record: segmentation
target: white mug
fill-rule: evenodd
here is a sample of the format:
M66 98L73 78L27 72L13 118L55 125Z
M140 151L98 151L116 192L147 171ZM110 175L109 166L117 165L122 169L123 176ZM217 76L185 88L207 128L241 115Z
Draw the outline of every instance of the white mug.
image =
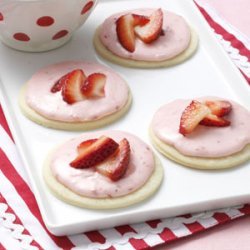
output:
M0 0L0 38L2 42L8 46L18 50L34 52L48 51L59 47L66 43L71 37L74 32L84 23L96 4L96 0Z

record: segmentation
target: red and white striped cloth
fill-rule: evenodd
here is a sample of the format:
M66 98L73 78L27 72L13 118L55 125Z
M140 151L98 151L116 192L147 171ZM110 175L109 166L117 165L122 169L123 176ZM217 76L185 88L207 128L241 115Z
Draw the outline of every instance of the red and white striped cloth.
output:
M55 250L58 249L113 249L122 250L147 249L153 246L172 241L207 229L245 215L250 214L250 205L244 205L237 207L207 212L191 215L186 215L173 218L150 221L142 223L130 225L126 225L98 231L94 231L71 236L59 237L54 236L46 229L34 196L28 182L27 176L20 159L10 131L2 110L0 106L0 250L5 249L15 250L24 249L30 250L37 249ZM206 11L201 3L202 1L197 0L197 5L208 22L217 34L219 40L224 48L228 51L229 55L240 69L250 84L250 50L229 30L227 30L221 26L220 18L213 12Z
M213 8L208 3L213 1L203 0L194 0L197 6L203 15L206 20L214 31L217 37L223 48L227 51L229 56L235 64L240 70L250 85L250 38L245 36L237 29L233 26L226 20ZM250 4L248 4L248 8L250 9ZM243 1L240 2L247 2L247 0ZM239 3L234 2L235 5ZM248 16L249 14L249 9L248 10ZM238 14L241 15L241 13Z

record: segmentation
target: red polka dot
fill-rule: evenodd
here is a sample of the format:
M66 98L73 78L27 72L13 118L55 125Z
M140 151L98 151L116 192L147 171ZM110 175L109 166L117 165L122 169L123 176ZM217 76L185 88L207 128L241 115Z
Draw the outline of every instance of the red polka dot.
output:
M94 4L94 3L95 2L91 1L87 3L83 8L81 12L81 15L85 14L87 12L91 9Z
M16 33L13 35L14 39L15 39L19 41L22 41L26 42L30 40L30 38L27 34L23 33Z
M37 21L37 25L45 27L47 26L51 26L54 22L54 19L52 17L48 16L42 16L44 17L40 17Z
M4 18L1 12L0 13L0 21L3 21L4 19Z
M59 39L65 36L69 33L67 30L62 30L60 31L53 36L52 39L55 40Z

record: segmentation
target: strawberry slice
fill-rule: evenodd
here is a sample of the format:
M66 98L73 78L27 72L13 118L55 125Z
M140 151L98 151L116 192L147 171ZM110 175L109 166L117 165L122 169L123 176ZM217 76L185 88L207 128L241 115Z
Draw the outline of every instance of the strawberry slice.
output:
M105 160L116 151L119 145L114 140L110 138L105 136L101 136L100 138L96 140L94 139L93 141L89 140L80 144L77 149L78 151L78 155L70 164L71 167L78 168L89 168L97 165Z
M106 79L107 78L105 74L99 73L94 73L90 75L89 75L82 86L81 89L82 94L87 98L97 97L101 97L105 96L104 87L105 87Z
M138 26L136 25L143 26L149 22L150 21L149 17L148 17L141 15L136 14L132 14L132 15L134 19L133 27L134 26Z
M135 30L135 34L145 43L150 43L154 41L160 36L162 32L163 18L163 13L161 9L157 9L157 10L153 12L149 18L150 20L146 25L142 26L136 26L134 30Z
M232 109L232 106L230 102L222 100L215 100L211 101L205 101L205 105L208 106L212 113L213 114L219 117L222 117L228 114L229 114Z
M201 121L200 122L199 124L202 125L207 126L224 127L228 126L232 123L231 122L227 120L217 116L218 115L210 114L208 115Z
M68 74L67 74L63 76L57 81L56 82L52 87L51 90L52 93L55 93L61 91L61 90L64 85L66 80L67 80L68 76Z
M85 141L84 141L77 146L77 150L79 155L83 153L84 153L85 150L91 145L99 139L90 139Z
M130 52L134 52L135 48L135 42L134 23L134 19L132 14L128 14L120 17L116 22L116 30L118 39L123 48Z
M133 14L127 14L118 18L116 22L116 30L118 39L120 43L126 50L130 52L134 52L135 48L135 33L134 28L137 24L138 27L145 25L150 20L146 17L141 15Z
M119 142L119 147L115 153L104 162L104 163L97 166L96 169L99 173L109 178L113 181L116 181L120 179L125 174L129 164L130 158L130 146L128 141L125 138Z
M64 84L62 88L62 94L63 100L69 104L73 104L73 103L81 101L85 99L81 92L81 87L86 79L86 77L83 71L79 69L77 69L67 74L67 78L64 80Z
M185 136L186 135L192 132L195 128L205 117L211 113L210 109L204 104L195 100L193 100L186 108L182 114L180 121L180 123L179 132Z

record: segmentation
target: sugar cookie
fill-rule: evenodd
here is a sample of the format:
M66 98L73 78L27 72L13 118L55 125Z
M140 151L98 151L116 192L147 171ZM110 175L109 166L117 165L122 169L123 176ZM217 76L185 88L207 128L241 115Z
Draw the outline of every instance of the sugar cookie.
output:
M240 105L232 101L221 100L217 98L209 97L205 97L197 100L175 100L161 107L155 114L152 121L150 129L150 136L155 147L163 154L172 160L189 167L201 169L220 169L233 167L242 164L250 159L250 112ZM222 109L222 104L225 104ZM212 102L213 106L210 105Z
M189 58L196 51L198 44L198 37L195 31L189 27L189 26L183 18L175 13L159 9L139 9L124 12L113 15L105 20L103 24L97 29L94 38L94 45L96 50L101 56L110 61L127 67L144 68L153 68L173 66L182 62ZM134 34L134 47L130 38L129 42L125 42L125 49L120 41L127 41L126 38L119 38L117 29L117 25L119 18L124 17L124 21L120 22L122 27L123 23L135 30L141 25L134 26L127 24L133 16L136 17L148 17L151 19L156 19L160 17L159 11L162 11L162 27L155 32L155 35L158 31L158 37L155 38L154 34L150 34L153 40L151 43L146 43L137 37L139 36ZM131 32L126 32L127 28L121 28L121 34L131 34ZM148 25L150 30L157 25ZM158 21L149 21L152 22L160 22ZM151 18L152 16L157 16L153 18Z
M129 88L125 81L116 73L112 70L99 64L83 62L64 62L55 64L42 69L33 75L32 77L22 89L20 94L19 103L22 111L29 119L43 126L57 129L68 130L86 130L100 127L115 121L124 115L128 110L131 104L132 99Z
M44 165L43 174L46 182L51 191L60 199L66 202L77 206L94 209L110 209L123 207L138 203L148 198L154 194L160 186L163 176L163 170L159 160L154 155L150 148L142 141L134 135L119 131L101 131L99 132L86 133L65 143L54 150L47 158ZM100 147L104 145L110 150L114 147L114 142L109 143L110 138L119 144L120 155L115 155L115 161L112 155L98 165L93 167L86 168L83 161L83 155L80 161L77 157L79 150L79 145L88 144L98 137L99 148L99 153L102 157L108 151L101 151ZM126 172L117 180L110 179L112 176L107 176L98 170L110 163L119 165L116 161L124 163L124 153L121 142L124 138L128 141L130 149L129 154L129 161L126 168ZM99 143L101 137L105 135L105 139ZM94 162L88 159L87 164ZM83 153L90 151L88 148ZM70 166L75 162L74 167ZM117 177L117 172L114 176Z

